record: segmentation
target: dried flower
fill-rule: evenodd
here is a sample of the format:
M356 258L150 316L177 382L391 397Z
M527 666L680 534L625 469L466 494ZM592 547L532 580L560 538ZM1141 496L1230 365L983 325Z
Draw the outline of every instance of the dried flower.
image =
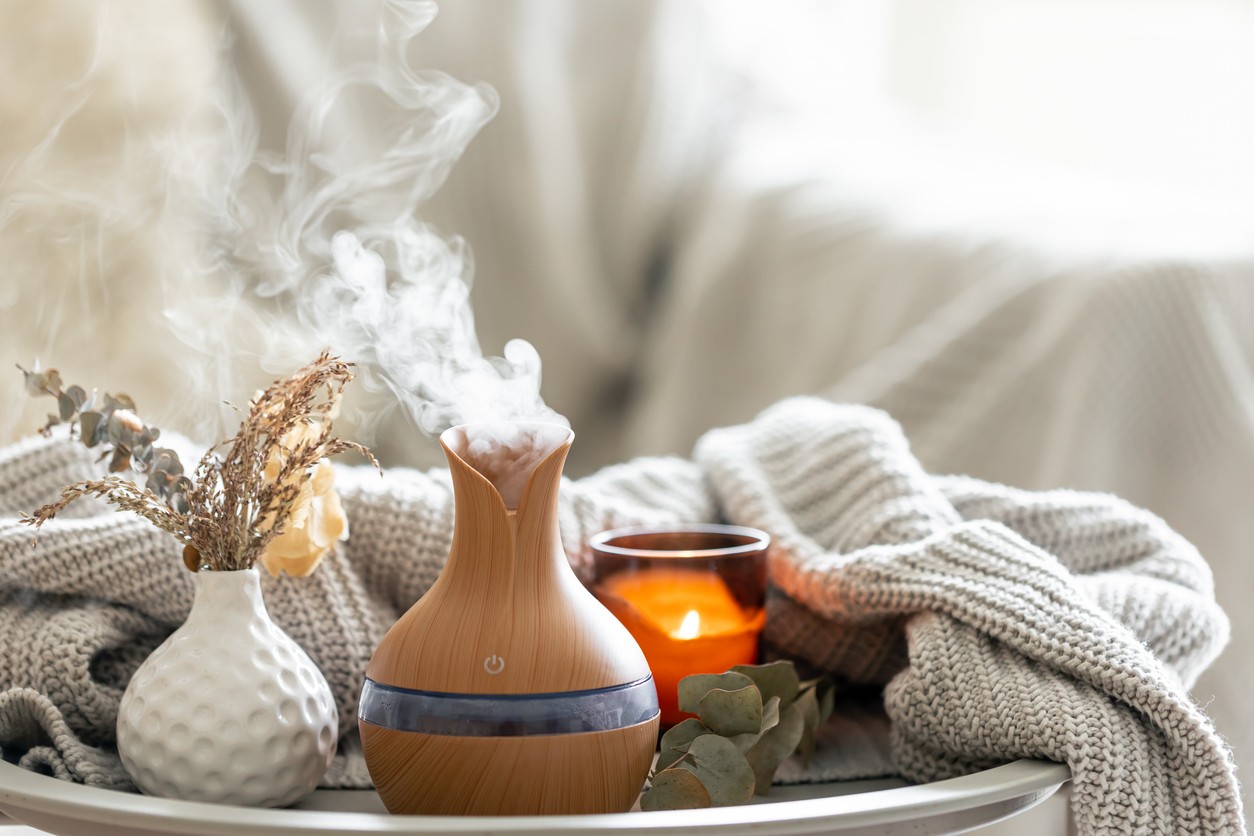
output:
M285 570L290 576L301 577L311 574L337 541L348 538L348 523L339 496L333 489L334 469L325 458L314 464L312 474L297 474L301 483L285 530L270 542L260 559L269 573L276 577ZM311 424L295 427L285 438L282 448L285 452L314 433ZM281 457L277 453L267 464L264 475L268 481L277 481L281 468Z
M89 424L87 411L80 415L80 433L89 447L103 437L113 445L111 469L125 469L138 460L149 474L145 488L117 476L77 483L64 488L60 499L22 518L36 529L80 496L95 495L123 510L134 511L185 543L185 564L219 571L249 569L289 527L306 529L311 542L329 547L342 535L335 518L344 514L332 490L327 458L353 449L378 466L368 448L332 436L332 424L345 385L352 380L351 365L325 351L319 358L290 377L276 381L254 399L235 436L208 450L189 479L173 451L151 446L159 433L134 417L134 403L124 396L106 396L105 406ZM24 371L29 392L62 396L59 374ZM326 549L305 566L311 572Z

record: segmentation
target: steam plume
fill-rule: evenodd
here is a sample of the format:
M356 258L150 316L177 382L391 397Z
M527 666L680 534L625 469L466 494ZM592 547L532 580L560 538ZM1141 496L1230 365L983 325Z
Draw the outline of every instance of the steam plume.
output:
M361 365L367 390L396 396L421 428L433 435L452 425L475 421L534 420L566 423L540 399L540 358L527 342L511 340L501 358L485 358L480 350L469 301L472 262L461 238L446 238L416 217L415 210L438 189L474 134L496 113L497 94L485 85L466 85L438 72L416 72L405 57L411 41L432 21L434 3L384 3L375 61L349 66L313 93L299 107L290 125L284 158L270 161L250 151L235 190L221 195L220 218L225 229L243 231L253 245L241 249L231 236L218 236L229 248L221 260L283 314L282 343L269 342L262 354L268 364L287 363L294 348L307 355L312 344L326 344ZM327 141L333 120L351 117L358 99L382 96L398 119L357 133L374 141L345 150ZM235 105L223 109L229 135L241 139L241 150L255 142L256 132L242 115L248 111ZM377 414L381 402L377 399L359 409L359 414Z
M59 232L96 258L107 258L112 229L146 226L156 236L188 244L148 270L162 278L165 323L182 346L145 326L131 340L161 363L182 360L190 394L185 415L167 419L213 439L232 418L205 407L223 400L240 401L262 380L295 367L327 346L360 365L364 393L345 407L362 429L398 399L421 428L433 434L451 425L474 421L533 420L564 423L539 397L540 361L530 344L511 340L500 359L482 356L468 299L473 264L463 240L443 235L417 218L419 207L439 188L471 139L497 110L495 91L411 67L405 54L414 38L433 20L436 4L386 1L377 19L336 37L374 37L374 59L351 65L314 85L292 119L283 153L259 152L259 128L244 86L226 59L218 97L168 129L119 141L116 155L91 171L126 170L125 190L90 181L59 182L49 176L43 161L62 149L63 131L108 80L99 60L88 63L47 135L9 171L28 175L0 209L0 233L19 214L38 219L41 206L74 206L76 226ZM66 326L69 299L89 296L88 287L76 297L40 300L40 325L52 331ZM98 293L107 294L116 274L83 269L79 282L98 281ZM382 101L391 118L364 125L357 114ZM117 34L117 21L95 32L97 52ZM222 23L219 55L228 56L231 35ZM27 301L0 292L0 305L15 307Z

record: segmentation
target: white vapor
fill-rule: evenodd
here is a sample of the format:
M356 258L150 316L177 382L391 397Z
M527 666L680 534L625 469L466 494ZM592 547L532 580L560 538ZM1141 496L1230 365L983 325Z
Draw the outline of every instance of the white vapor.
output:
M218 313L207 317L201 305L182 305L171 314L186 342L227 356L242 345L221 339L223 318L249 324L242 349L274 373L327 346L361 366L360 381L367 394L349 402L358 424L370 425L394 398L404 405L418 426L433 435L452 425L475 421L531 420L566 423L540 399L540 358L527 342L511 340L501 358L484 358L475 332L469 292L473 264L462 239L444 236L420 220L416 211L442 184L469 141L497 110L496 92L485 85L467 85L438 72L413 70L405 56L410 43L435 16L435 4L387 2L381 7L376 60L347 67L313 89L292 117L284 155L272 158L257 153L257 129L237 81L231 79L219 115L228 146L213 160L222 177L196 172L191 181L207 184L198 213L216 226L203 254L225 280L205 302ZM381 97L388 102L393 119L357 132L371 141L346 148L329 140L332 120L350 118L356 97Z
M283 152L260 151L260 127L244 80L234 69L230 27L225 8L153 1L134 15L113 4L86 4L62 26L31 2L0 13L0 21L30 31L29 47L0 58L0 68L23 63L52 80L15 102L14 129L0 146L0 247L7 259L0 304L9 326L0 332L0 349L25 366L39 359L62 368L68 380L115 391L151 384L138 403L147 418L211 441L231 431L237 418L221 401L245 402L257 386L330 348L361 367L344 409L356 435L369 443L372 426L398 401L428 434L470 421L533 420L566 423L539 398L540 361L530 344L512 340L500 358L483 357L475 331L468 290L474 267L465 243L422 222L422 205L443 183L464 149L499 106L494 90L410 66L406 51L437 13L434 2L380 2L377 17L335 37L370 38L374 57L310 79L308 93L292 115ZM20 405L4 435L33 430L43 406L20 395L20 376L14 371L8 388ZM357 114L385 101L387 118L363 124Z

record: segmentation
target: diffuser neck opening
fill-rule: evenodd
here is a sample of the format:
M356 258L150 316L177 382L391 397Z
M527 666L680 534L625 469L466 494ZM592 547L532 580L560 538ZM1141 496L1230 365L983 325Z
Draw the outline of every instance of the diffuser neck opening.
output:
M451 428L440 436L445 449L486 479L497 492L508 510L516 510L520 506L531 476L540 464L573 440L573 434L569 428L556 424L533 422L502 422L467 423Z

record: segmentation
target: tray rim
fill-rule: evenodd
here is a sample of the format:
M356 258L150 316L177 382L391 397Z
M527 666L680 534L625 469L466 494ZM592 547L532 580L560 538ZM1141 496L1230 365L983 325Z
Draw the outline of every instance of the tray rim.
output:
M238 836L242 832L253 834L327 834L338 833L427 834L505 833L534 834L606 832L622 836L742 832L811 833L832 826L866 828L964 812L994 805L1009 805L1003 818L1045 800L1072 777L1065 764L1024 759L965 776L924 784L808 799L792 800L712 809L596 815L473 817L407 816L372 813L319 810L253 808L174 800L74 784L0 761L0 810L22 823L22 810L88 822L197 836Z

